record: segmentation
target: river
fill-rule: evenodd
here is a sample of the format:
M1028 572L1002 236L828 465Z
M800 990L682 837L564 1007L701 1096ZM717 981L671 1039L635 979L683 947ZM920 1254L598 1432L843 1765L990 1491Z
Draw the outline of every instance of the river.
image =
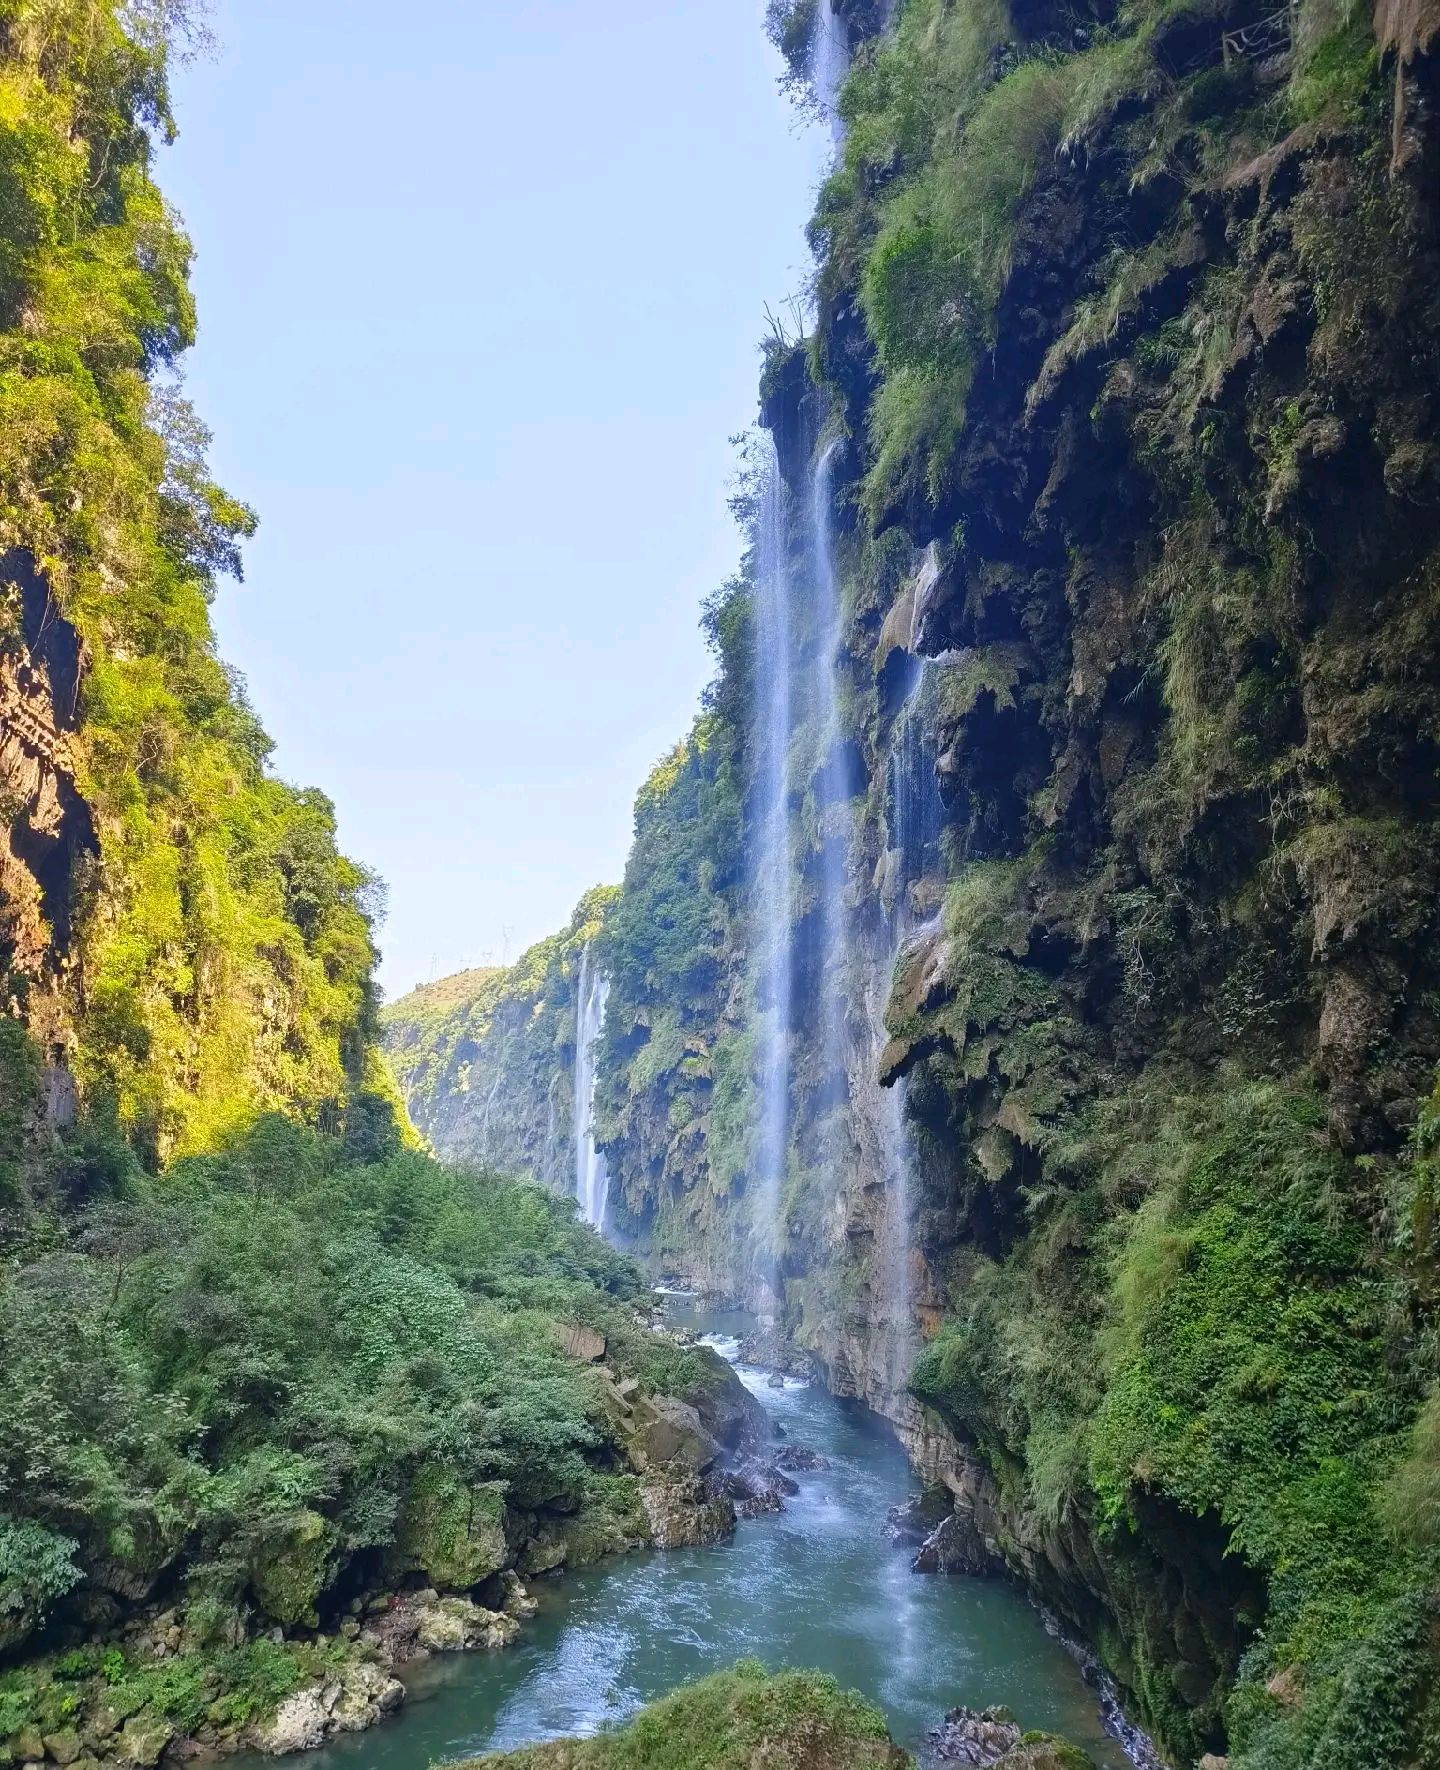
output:
M1126 1754L1102 1729L1095 1692L1019 1590L1005 1582L919 1575L909 1569L913 1550L890 1542L884 1527L887 1510L916 1492L916 1482L889 1427L861 1407L837 1402L818 1384L772 1387L764 1373L741 1368L741 1375L795 1443L822 1453L830 1467L798 1476L801 1490L780 1513L742 1522L731 1542L717 1547L635 1555L533 1583L540 1608L513 1648L499 1655L438 1658L406 1671L411 1699L396 1721L333 1742L304 1760L304 1770L392 1770L599 1729L682 1683L751 1655L771 1666L819 1667L878 1702L899 1742L914 1750L949 1707L1005 1704L1024 1726L1063 1732L1108 1770L1126 1770ZM698 1315L673 1299L670 1312L733 1358L749 1317Z

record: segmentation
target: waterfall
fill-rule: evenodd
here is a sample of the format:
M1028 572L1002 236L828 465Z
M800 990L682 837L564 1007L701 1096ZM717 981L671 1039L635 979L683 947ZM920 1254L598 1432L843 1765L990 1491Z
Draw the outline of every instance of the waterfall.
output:
M815 96L830 124L833 138L838 145L843 136L843 124L838 111L838 95L849 68L848 30L836 13L831 0L818 0L810 50L810 77Z
M762 432L768 453L756 546L755 577L755 723L752 735L757 759L753 895L759 1017L758 1083L759 1098L757 1218L754 1226L772 1288L778 1295L777 1252L780 1231L781 1193L788 1144L791 1023L791 941L790 746L792 731L791 685L793 656L784 487L773 438Z
M894 909L900 939L909 933L912 914L909 893L911 884L940 869L939 842L944 822L943 806L940 799L933 742L927 735L927 714L933 682L933 664L926 656L911 657L911 676L892 728L887 765L887 811L889 847L893 855Z
M844 1079L844 1000L849 956L845 909L845 892L849 855L849 795L837 682L842 632L842 613L834 556L834 471L843 443L836 437L824 447L813 467L811 483L811 538L815 648L812 669L811 717L816 735L816 771L813 783L819 853L820 994L818 1023L822 1050L833 1061L835 1075Z
M887 768L887 812L889 845L894 859L889 978L907 944L919 933L911 887L940 868L939 844L944 818L926 712L933 671L928 659L915 655L906 695L892 725ZM886 1212L881 1270L888 1387L897 1395L904 1388L919 1342L916 1319L911 1246L913 1238L912 1207L913 1149L906 1106L907 1080L902 1077L887 1090L882 1119L885 1150ZM877 1044L884 1032L876 1025Z
M603 1231L608 1197L609 1176L604 1155L595 1145L593 1121L596 1084L595 1049L603 1024L610 986L609 978L593 963L588 943L582 950L577 996L577 1018L574 1075L575 1194L585 1221L598 1231Z

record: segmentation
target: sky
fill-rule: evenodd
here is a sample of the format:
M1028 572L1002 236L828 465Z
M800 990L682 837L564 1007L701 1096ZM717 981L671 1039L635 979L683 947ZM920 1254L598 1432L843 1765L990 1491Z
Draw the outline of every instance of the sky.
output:
M503 0L476 7L456 0L215 0L216 52L179 70L173 95L181 134L157 170L193 237L200 336L185 369L187 393L212 431L216 478L260 513L242 586L223 584L215 611L221 655L244 673L286 779L323 788L336 801L342 845L388 882L381 980L388 996L470 965L504 962L564 923L586 888L621 878L637 786L688 727L711 667L698 626L700 600L734 570L740 543L724 501L736 460L728 439L753 421L764 310L803 288L809 264L803 233L826 152L823 130L802 125L774 85L781 65L763 36L763 0L709 6L694 0Z

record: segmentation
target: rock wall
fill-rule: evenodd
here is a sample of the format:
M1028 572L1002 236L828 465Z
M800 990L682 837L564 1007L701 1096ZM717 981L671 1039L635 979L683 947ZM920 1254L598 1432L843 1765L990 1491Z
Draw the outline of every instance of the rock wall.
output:
M757 1164L757 1018L773 984L758 969L748 855L754 844L760 487L741 489L753 539L743 572L706 610L721 669L696 735L641 796L635 853L602 941L615 981L602 1065L603 1125L620 1229L667 1269L775 1312L836 1387L891 1414L921 1466L949 1489L972 1558L1012 1568L1092 1642L1177 1762L1224 1750L1246 1767L1419 1762L1436 1703L1424 1503L1431 1442L1435 1077L1440 1045L1436 960L1440 361L1436 80L1428 25L1306 1L1281 13L1240 0L1071 11L907 0L888 26L854 8L844 147L811 226L818 262L816 334L772 343L760 391L785 486L800 681L826 665L813 533L816 462L827 448L841 618L833 734L801 693L791 744L790 1143L775 1226ZM777 7L771 19L804 87L805 8ZM821 907L837 854L845 874L840 937Z
M420 988L386 1007L381 1018L385 1047L412 1122L442 1157L526 1175L562 1194L575 1192L575 1053L578 983L582 951L599 933L615 891L599 887L581 900L566 931L529 949L513 967L469 971Z

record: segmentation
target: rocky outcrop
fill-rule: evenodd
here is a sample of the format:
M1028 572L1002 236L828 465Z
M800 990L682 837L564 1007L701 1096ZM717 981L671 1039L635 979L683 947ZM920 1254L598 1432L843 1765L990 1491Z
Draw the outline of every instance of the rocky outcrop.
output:
M76 904L98 849L93 817L78 787L72 743L85 662L77 630L64 618L31 554L15 548L0 556L0 791L6 807L7 836L0 850L0 975L9 976L8 1013L23 1013L50 1069L43 1100L50 1121L64 1124L73 1116L74 1094L68 1079L68 1052L73 1035L65 1002L65 980L73 963L72 936Z
M333 1678L307 1687L284 1699L270 1717L252 1729L246 1743L263 1754L278 1756L314 1749L335 1735L361 1731L396 1711L404 1701L404 1688L400 1681L377 1664L358 1662L342 1667Z
M555 1191L574 1195L575 1056L580 960L586 946L594 940L617 893L610 887L586 893L565 931L536 945L510 967L485 967L425 985L384 1008L381 1036L413 1122L442 1158L492 1164L532 1178Z

